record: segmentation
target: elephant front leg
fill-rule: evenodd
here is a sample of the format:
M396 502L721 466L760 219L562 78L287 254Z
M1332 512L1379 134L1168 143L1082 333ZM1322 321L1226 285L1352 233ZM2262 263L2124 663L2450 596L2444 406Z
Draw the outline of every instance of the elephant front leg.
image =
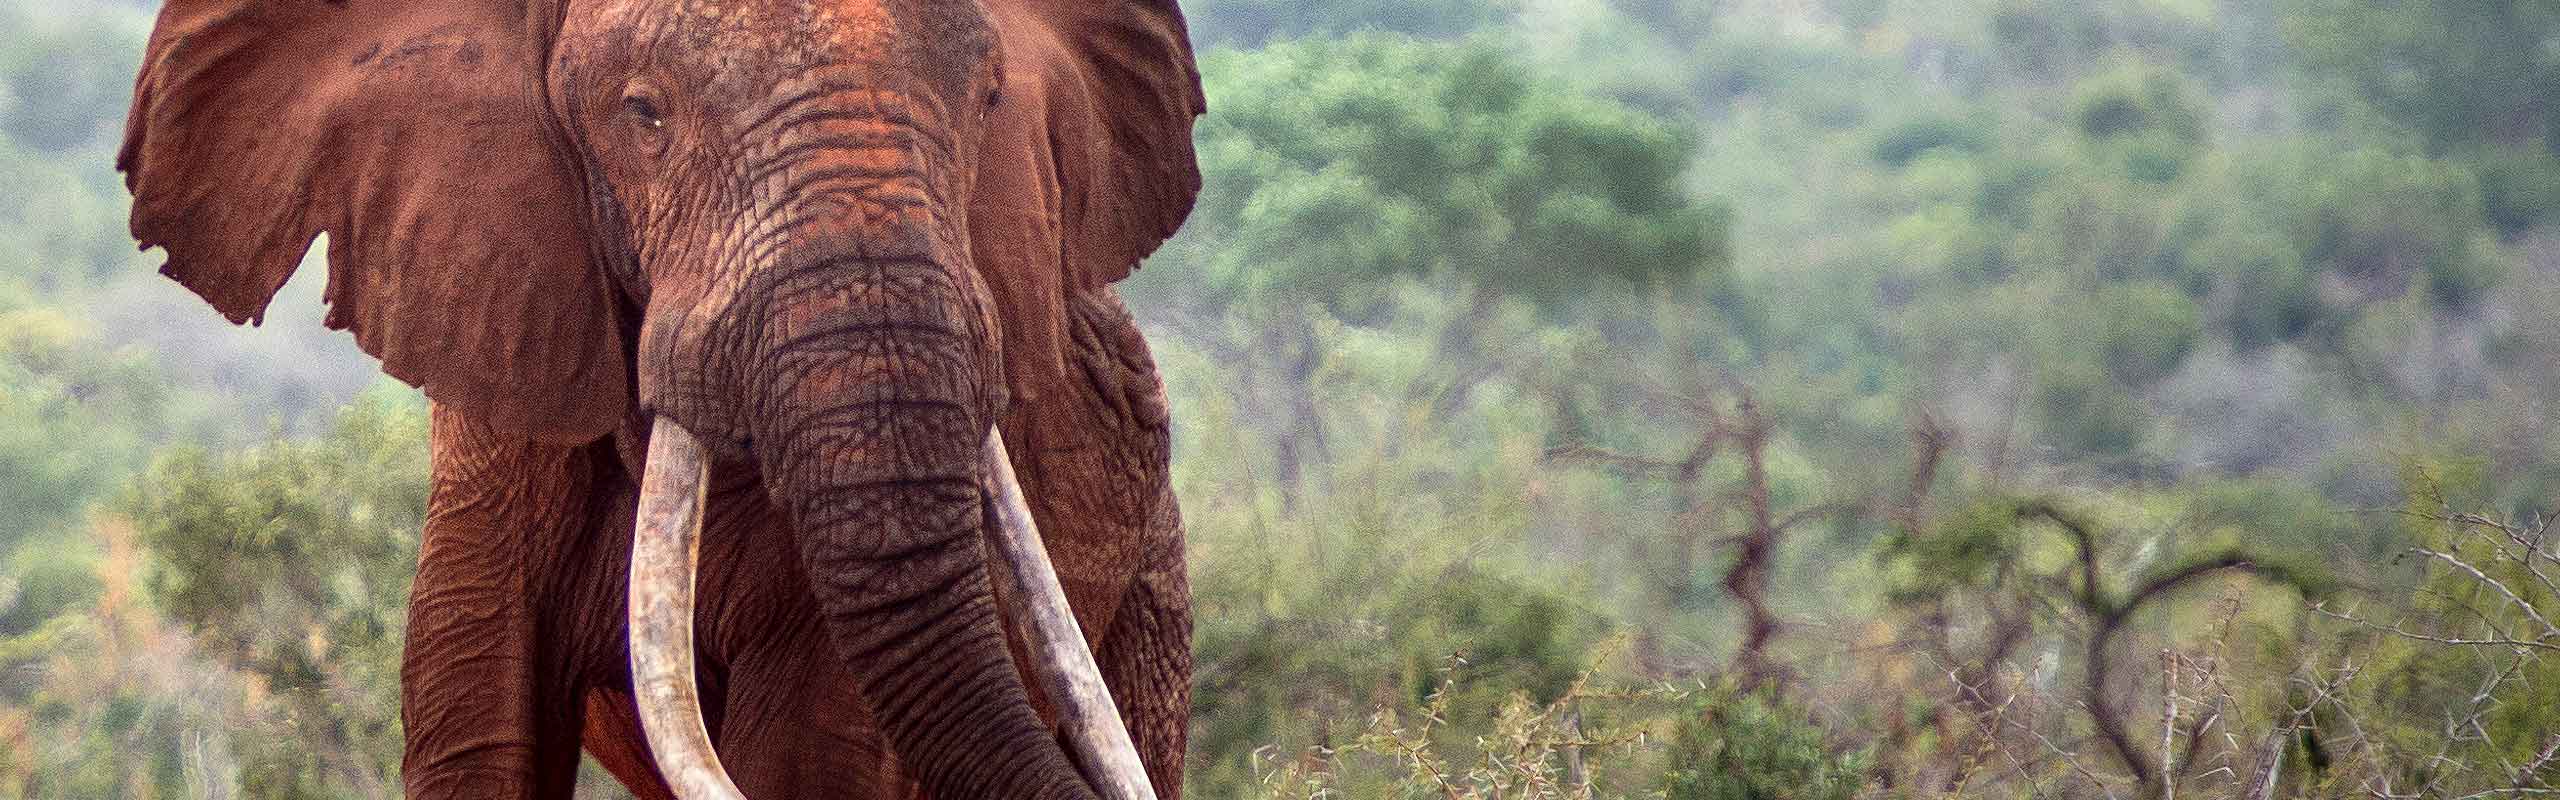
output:
M1170 490L1164 492L1148 538L1147 568L1137 577L1116 614L1096 656L1103 675L1161 800L1181 800L1190 704L1192 627L1182 529L1177 508Z
M569 798L574 788L583 705L558 643L564 639L543 614L575 532L583 528L593 458L577 449L505 441L440 406L432 419L433 487L410 603L402 671L403 779L410 798Z
M456 555L459 545L429 546L434 554L423 553L412 599L403 661L402 706L405 740L402 770L408 798L567 798L571 794L577 763L581 704L568 700L557 670L545 669L536 625L511 582L489 581ZM428 541L458 539L453 530L429 527Z

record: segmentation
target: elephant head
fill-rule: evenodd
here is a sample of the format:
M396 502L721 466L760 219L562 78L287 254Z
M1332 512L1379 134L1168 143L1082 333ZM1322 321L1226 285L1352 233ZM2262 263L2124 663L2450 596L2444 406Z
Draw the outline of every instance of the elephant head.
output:
M705 453L752 464L792 523L831 641L906 767L938 797L1091 797L1092 788L1031 709L998 627L982 539L1007 480L989 429L1027 375L1058 370L1064 296L1119 279L1181 223L1199 186L1188 127L1204 105L1179 9L1161 0L169 0L151 39L118 163L135 197L132 233L169 256L163 270L236 322L257 320L317 236L327 234L329 321L442 406L532 438L585 443L654 416L643 520L699 494Z

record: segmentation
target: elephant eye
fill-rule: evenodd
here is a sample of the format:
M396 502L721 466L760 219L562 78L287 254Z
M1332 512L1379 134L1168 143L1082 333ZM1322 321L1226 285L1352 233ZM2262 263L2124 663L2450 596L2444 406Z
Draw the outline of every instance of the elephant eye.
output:
M655 101L643 94L631 94L624 98L626 109L643 124L654 129L663 128L665 121Z

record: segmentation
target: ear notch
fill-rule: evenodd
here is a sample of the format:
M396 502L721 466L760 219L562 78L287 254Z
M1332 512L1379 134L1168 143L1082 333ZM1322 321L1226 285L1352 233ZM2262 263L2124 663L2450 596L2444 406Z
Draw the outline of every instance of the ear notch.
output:
M166 249L163 270L235 322L257 322L319 233L327 233L329 326L350 331L387 373L494 427L552 441L588 441L617 427L631 403L628 371L613 292L587 237L583 183L563 142L548 125L542 75L557 10L523 2L370 0L169 0L151 37L117 164L135 198L130 227L142 246Z
M1020 372L1059 373L1064 310L1071 295L1117 282L1178 229L1189 213L1201 185L1191 126L1207 105L1181 11L1172 0L985 0L1004 44L1006 71L1003 98L990 120L971 212L972 244L993 285L1004 321L1016 397L1039 394Z

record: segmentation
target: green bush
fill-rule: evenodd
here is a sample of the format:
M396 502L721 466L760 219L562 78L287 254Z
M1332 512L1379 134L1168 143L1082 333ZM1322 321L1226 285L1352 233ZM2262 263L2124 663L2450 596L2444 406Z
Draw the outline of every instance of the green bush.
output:
M2313 276L2292 243L2258 225L2242 220L2219 225L2213 234L2180 254L2189 272L2213 277L2224 285L2226 306L2219 310L2219 322L2236 348L2245 351L2299 338L2314 325L2323 313Z
M2096 336L2108 374L2120 384L2131 387L2146 386L2172 373L2185 359L2199 337L2201 311L2193 299L2177 288L2155 279L2109 284L2094 294L2086 311L2096 320Z
M326 438L280 442L225 456L184 447L159 458L124 501L155 558L147 585L169 617L187 626L210 655L253 675L272 694L278 713L264 722L272 727L235 740L243 761L242 789L260 797L326 797L339 785L395 782L399 764L399 658L409 585L427 500L426 411L413 394L376 393L352 406Z
M2118 458L2130 455L2145 441L2153 421L2145 405L2109 378L2107 371L2096 364L2073 361L2059 364L2049 363L2037 374L2033 400L2042 442L2058 448L2066 457Z
M2307 185L2295 230L2308 261L2355 283L2378 297L2398 297L2395 287L2423 285L2440 308L2460 308L2477 299L2479 293L2498 278L2499 267L2474 239L2484 222L2476 178L2456 163L2373 149L2360 149L2340 154L2302 153L2301 157L2315 160L2295 165Z
M1667 800L1849 800L1865 787L1866 756L1831 743L1826 728L1801 707L1765 693L1704 693L1678 725L1669 749L1670 768L1661 784Z
M2077 131L2124 170L2126 175L2142 183L2162 184L2177 180L2207 143L2204 111L2196 89L2175 72L2127 65L2084 81L2074 92L2072 120Z
M2081 134L2092 139L2128 138L2158 133L2193 146L2205 140L2204 113L2195 91L2176 72L2132 65L2119 68L2083 82L2075 90L2072 119Z
M2546 224L2560 218L2560 156L2544 146L2491 148L2480 155L2478 165L2486 216L2502 235L2509 237L2519 236L2538 225Z
M1943 151L1964 154L1985 152L1993 145L1991 132L1980 122L1941 116L1924 116L1899 123L1886 129L1878 138L1872 149L1872 156L1876 161L1889 167L1902 168L1930 151Z
M25 548L10 556L5 581L0 583L0 638L24 635L55 619L65 611L96 599L102 587L89 553L52 548Z

